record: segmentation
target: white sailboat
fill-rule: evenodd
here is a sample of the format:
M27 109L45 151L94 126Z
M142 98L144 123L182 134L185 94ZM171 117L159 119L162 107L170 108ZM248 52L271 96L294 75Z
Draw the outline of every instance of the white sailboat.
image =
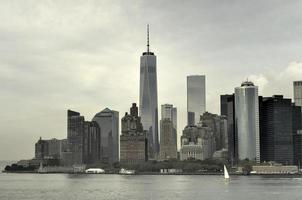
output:
M225 165L224 166L224 177L225 179L229 179L229 177L230 179L229 174Z

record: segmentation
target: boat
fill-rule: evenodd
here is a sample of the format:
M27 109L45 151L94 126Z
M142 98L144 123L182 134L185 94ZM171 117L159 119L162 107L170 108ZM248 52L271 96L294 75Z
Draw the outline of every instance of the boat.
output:
M100 168L88 168L90 169L86 169L85 172L87 174L101 174L105 173L105 170L104 170Z
M130 175L135 174L135 170L129 170L122 168L119 172L119 174L128 175Z
M229 174L225 165L224 166L224 177L227 181L230 177L229 176Z

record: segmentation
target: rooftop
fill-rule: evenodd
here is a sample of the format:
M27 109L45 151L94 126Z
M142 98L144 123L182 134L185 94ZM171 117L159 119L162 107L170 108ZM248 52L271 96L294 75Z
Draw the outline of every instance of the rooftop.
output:
M246 86L254 86L254 83L250 81L244 81L246 82L242 82L241 87Z

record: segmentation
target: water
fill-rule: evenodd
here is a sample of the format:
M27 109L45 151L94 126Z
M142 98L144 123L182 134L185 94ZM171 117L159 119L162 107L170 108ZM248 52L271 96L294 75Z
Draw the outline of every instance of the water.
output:
M263 200L267 199L276 200L291 200L302 199L302 178L265 178L260 176L244 177L245 176L231 177L231 181L226 181L220 176L183 176L179 175L163 176L136 175L132 176L110 175L86 175L50 174L10 174L0 173L0 199L25 200L25 199L38 200L62 200L83 200L85 199L90 200L94 199L103 200L117 200L121 199L132 200L140 200L147 199L164 200L171 199L175 200L186 199L219 200Z

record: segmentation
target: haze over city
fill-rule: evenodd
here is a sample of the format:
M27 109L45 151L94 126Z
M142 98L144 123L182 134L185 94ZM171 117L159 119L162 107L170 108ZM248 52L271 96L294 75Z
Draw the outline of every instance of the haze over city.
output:
M235 88L247 79L252 80L259 87L260 95L269 96L280 93L292 99L292 81L301 79L302 73L301 53L302 49L302 30L301 1L291 1L284 5L284 1L232 1L232 5L227 1L173 1L173 3L164 0L155 2L145 1L76 1L28 1L24 2L3 0L0 4L0 36L1 40L0 69L0 102L1 106L0 139L0 160L17 160L23 158L30 158L34 156L34 144L40 136L44 138L66 138L66 109L78 110L89 121L98 112L107 107L119 111L121 118L129 109L130 103L139 101L139 58L146 49L146 25L150 23L150 49L157 55L158 97L158 104L171 103L178 108L178 137L186 124L186 76L194 74L206 75L207 110L219 114L219 99L221 94L233 93Z

